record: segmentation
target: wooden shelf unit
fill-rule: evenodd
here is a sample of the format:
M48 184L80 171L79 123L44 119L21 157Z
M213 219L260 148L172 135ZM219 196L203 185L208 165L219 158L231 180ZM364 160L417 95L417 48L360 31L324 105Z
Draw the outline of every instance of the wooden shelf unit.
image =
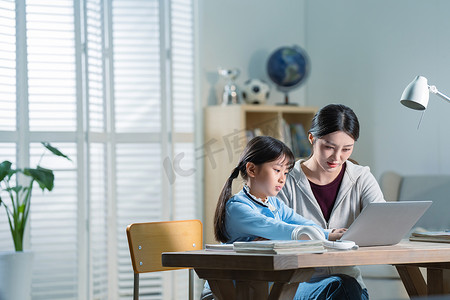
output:
M301 123L307 132L310 127L312 118L317 111L317 107L255 105L230 105L228 106L210 106L205 109L204 135L205 139L203 147L204 163L204 243L214 243L213 224L214 215L217 201L224 184L237 164L241 153L247 142L246 131L259 128L262 134L271 136L283 140L282 129L282 118L289 124ZM242 188L242 181L239 176L233 183L233 194Z

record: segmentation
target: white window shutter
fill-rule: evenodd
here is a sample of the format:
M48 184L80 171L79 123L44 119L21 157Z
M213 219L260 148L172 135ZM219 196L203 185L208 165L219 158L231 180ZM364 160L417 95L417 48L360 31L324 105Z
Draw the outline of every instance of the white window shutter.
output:
M53 191L42 193L37 184L34 187L29 218L30 226L30 245L34 255L32 295L33 299L78 299L79 241L78 196L81 191L78 189L77 168L77 148L75 139L77 127L77 100L75 44L75 26L73 1L65 0L54 2L46 1L26 0L26 27L29 127L30 141L47 141L69 156L73 162L66 161L49 153L46 154L40 164L54 170L55 180ZM45 149L40 143L31 143L30 148L30 166L35 167ZM63 137L57 132L65 132ZM66 143L59 143L63 139Z
M107 194L107 164L106 145L103 143L92 143L90 146L90 170L89 168L90 187L89 222L90 234L89 245L91 258L90 259L91 267L90 269L92 282L90 284L92 291L92 296L96 299L108 299L108 285L109 281L108 254L109 237L108 230L108 201Z
M105 57L103 56L104 52L104 27L103 22L104 6L102 0L86 0L85 15L86 34L87 68L88 103L89 119L89 125L88 130L92 132L105 132L106 128L106 120L105 77L105 69L104 65Z
M196 170L194 138L194 40L193 4L192 0L172 0L170 7L171 65L172 100L173 138L174 142L172 164L173 174L177 177L173 177L173 218L179 220L197 218L199 209L195 200L198 198L195 188L199 170ZM188 273L184 270L174 272L173 285L177 287L172 289L175 299L186 299L188 288ZM201 280L195 282L196 290L201 290ZM198 291L195 297L199 298Z
M15 164L15 153L16 149L15 145L12 141L15 136L16 124L16 49L15 10L15 2L12 0L0 0L0 142L0 162L8 160ZM0 251L12 250L14 248L6 213L4 207L0 206L0 242ZM1 193L2 200L9 203L9 197L7 193ZM8 142L7 135L12 139Z
M194 129L194 36L193 7L192 0L173 0L171 3L171 20L172 72L173 113L174 125L174 132L193 133Z
M9 251L14 250L14 245L5 209L2 204L0 208L0 251ZM0 143L0 162L6 160L10 161L15 168L15 159L16 147L14 143ZM9 196L6 192L1 194L2 200L6 202L11 209L10 203Z
M47 152L40 164L55 171L55 189L43 194L36 184L33 193L26 244L35 252L32 293L33 299L131 299L133 275L125 231L128 223L178 219L192 219L198 216L195 186L197 173L194 140L194 56L192 0L173 0L169 2L158 0L0 0L0 162L6 159L35 167L44 149L39 141L48 141L72 158L72 163ZM141 294L150 299L185 299L187 291L187 271L168 272L141 275ZM3 207L0 211L0 251L13 249L13 245ZM18 18L26 22L26 31L16 31L16 4L25 5L25 15ZM26 43L26 51L17 51L16 39ZM19 95L23 102L17 102L17 90L24 94ZM167 171L171 171L174 175L170 180ZM21 69L16 66L17 62L23 63ZM171 47L162 53L164 46Z
M56 147L71 158L73 162L54 156L39 143L32 143L30 147L30 166L35 167L39 161L42 167L52 169L55 177L53 190L50 192L46 191L43 193L38 184L34 185L29 218L30 226L30 243L34 256L33 260L32 299L78 299L78 229L76 151L75 143L52 143ZM47 152L41 161L41 155L47 150Z
M73 1L66 0L50 1L27 0L26 5L27 43L28 61L28 94L30 131L69 131L74 132L76 128L76 82L74 14Z
M159 34L158 0L112 0L113 49L114 65L114 83L115 127L118 132L148 132L159 133L161 128L160 109L161 109L160 85Z
M0 3L0 131L14 131L16 123L16 45L15 14L15 2L12 0L1 0Z

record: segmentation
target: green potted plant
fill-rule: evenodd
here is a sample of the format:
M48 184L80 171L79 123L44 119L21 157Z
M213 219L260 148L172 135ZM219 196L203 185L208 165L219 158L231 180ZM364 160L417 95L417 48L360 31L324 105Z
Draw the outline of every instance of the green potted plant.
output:
M34 183L37 182L42 191L46 190L51 191L54 185L54 175L52 170L41 167L38 162L36 168L13 169L9 161L5 160L0 165L0 191L5 191L9 196L10 206L2 199L0 193L0 206L3 205L6 211L13 240L16 251L23 251L23 242L24 232L29 213L31 196ZM70 160L70 158L48 143L42 142L43 146L55 155L63 157ZM23 176L23 182L28 181L27 185L21 185L18 180L18 176ZM44 151L40 160L45 154Z
M6 252L0 253L0 299L30 299L31 283L31 278L32 252L23 250L23 241L25 229L29 215L31 195L34 183L38 183L43 192L46 190L52 191L54 183L54 175L52 170L40 166L40 162L48 149L53 154L64 158L70 160L70 158L48 143L42 142L42 144L45 148L40 160L35 168L12 168L12 163L6 160L0 163L0 206L4 206L8 220L11 233L15 248L15 252ZM5 196L9 198L6 202L1 196Z

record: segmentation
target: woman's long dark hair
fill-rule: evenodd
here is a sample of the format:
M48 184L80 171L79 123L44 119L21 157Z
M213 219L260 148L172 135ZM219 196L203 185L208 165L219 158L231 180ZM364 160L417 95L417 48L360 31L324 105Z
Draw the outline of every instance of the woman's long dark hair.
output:
M331 104L322 108L317 112L313 118L311 128L309 131L315 139L319 139L328 134L338 131L342 131L352 137L356 142L359 137L359 132L360 128L358 119L356 115L351 108L341 104Z
M240 174L246 182L248 178L246 170L246 164L250 162L258 166L264 163L274 161L282 157L288 162L289 170L293 168L295 161L292 151L282 142L270 136L258 136L249 141L240 158L238 165L234 168L226 182L219 197L215 212L214 227L215 238L221 242L227 242L229 238L228 238L225 225L226 205L227 201L231 198L233 180Z

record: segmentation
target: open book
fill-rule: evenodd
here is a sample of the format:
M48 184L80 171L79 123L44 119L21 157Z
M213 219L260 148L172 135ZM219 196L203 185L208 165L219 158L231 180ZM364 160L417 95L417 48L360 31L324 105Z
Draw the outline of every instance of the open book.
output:
M420 241L433 242L437 242L450 243L450 231L427 231L423 232L413 232L410 237L409 239L412 241Z
M323 242L318 240L265 240L261 241L239 242L233 242L233 249L237 252L254 253L277 254L283 254L308 253L322 253L326 251L323 245Z

